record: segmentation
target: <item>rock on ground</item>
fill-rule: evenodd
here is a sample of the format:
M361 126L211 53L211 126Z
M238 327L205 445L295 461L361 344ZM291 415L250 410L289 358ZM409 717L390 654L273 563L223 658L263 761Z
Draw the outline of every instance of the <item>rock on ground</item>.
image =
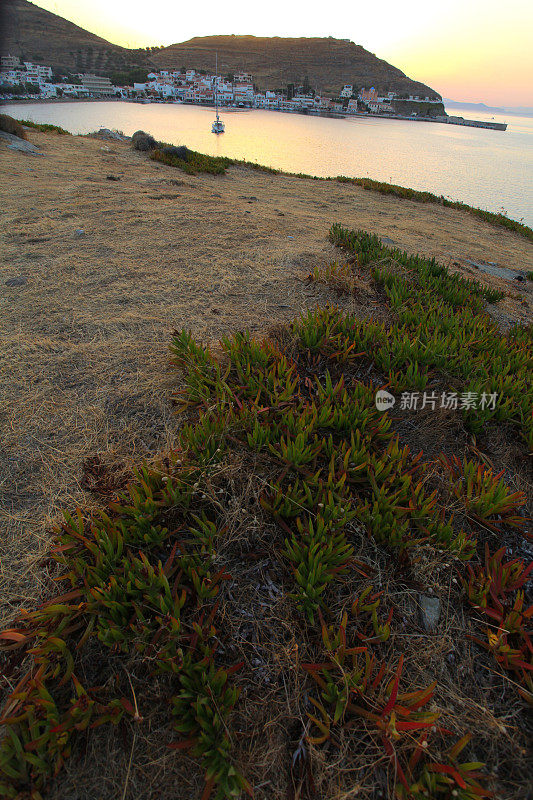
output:
M4 131L0 131L0 138L8 142L8 148L33 155L43 155L43 153L33 144L12 134L10 134Z
M432 597L420 594L419 597L421 619L425 629L429 633L434 632L438 624L440 616L440 600L436 597Z

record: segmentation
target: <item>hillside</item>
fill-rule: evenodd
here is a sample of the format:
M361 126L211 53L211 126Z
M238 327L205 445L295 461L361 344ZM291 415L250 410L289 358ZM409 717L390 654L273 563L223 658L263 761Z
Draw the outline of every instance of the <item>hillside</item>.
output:
M186 42L172 45L153 54L152 59L159 68L179 68L183 66L196 69L213 69L216 51L222 73L231 73L241 70L251 72L257 85L262 89L283 87L288 83L301 84L307 76L311 86L321 91L333 93L338 92L344 83L352 83L358 88L373 85L380 90L441 98L439 94L426 85L412 80L398 69L353 42L331 38L262 38L251 36L211 36L194 38Z
M49 12L25 0L4 0L2 9L1 30L1 53L19 56L22 59L52 66L56 71L75 72L93 72L99 74L104 74L123 69L147 66L147 53L143 50L132 50L115 45L59 16Z
M242 70L252 73L256 84L262 88L283 88L288 83L302 84L307 77L311 86L334 96L344 83L352 83L357 87L374 85L380 90L441 98L433 89L409 78L401 71L353 42L331 38L260 38L252 36L221 36L199 37L150 52L120 47L80 27L25 0L5 0L2 10L2 31L1 52L51 66L58 72L92 72L105 75L138 67L213 69L216 51L224 73L232 73Z

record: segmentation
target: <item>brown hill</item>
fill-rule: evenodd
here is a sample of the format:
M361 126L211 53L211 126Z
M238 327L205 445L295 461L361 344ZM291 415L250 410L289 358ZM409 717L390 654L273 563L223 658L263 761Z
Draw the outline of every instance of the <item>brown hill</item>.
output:
M115 45L59 16L49 12L25 0L2 0L0 53L18 56L22 59L52 66L57 72L94 72L98 74L104 74L137 66L151 66L147 63L148 57L146 50L132 50Z
M233 73L240 70L251 72L256 82L262 89L284 87L288 83L302 84L307 77L312 87L333 94L338 93L344 83L352 83L356 88L374 86L380 90L419 95L440 99L440 95L428 86L410 79L398 69L351 41L331 38L268 38L249 36L211 36L194 38L188 41L160 49L152 55L153 62L161 68L179 68L183 66L196 69L213 69L217 51L222 73Z
M103 75L139 67L213 69L216 51L224 73L233 73L240 70L251 72L257 85L263 88L283 88L289 83L302 84L307 78L311 86L332 95L337 94L344 83L352 83L357 88L374 85L380 90L427 96L440 100L440 95L428 86L410 79L401 71L353 42L331 38L266 38L250 36L222 36L200 37L149 52L145 50L133 50L116 45L80 27L25 0L3 0L1 8L1 34L0 49L2 53L16 55L24 59L50 65L58 72L92 72Z

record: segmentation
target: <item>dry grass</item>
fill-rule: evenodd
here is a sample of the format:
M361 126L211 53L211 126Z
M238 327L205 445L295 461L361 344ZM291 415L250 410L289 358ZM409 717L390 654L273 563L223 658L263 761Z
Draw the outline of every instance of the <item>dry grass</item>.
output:
M244 326L259 332L274 320L289 320L300 310L330 296L328 290L306 285L302 280L315 265L331 259L335 251L326 241L327 226L335 219L391 237L402 247L436 256L445 263L479 258L521 268L533 265L530 245L518 237L451 210L374 195L358 187L274 176L244 168L231 168L226 176L199 176L183 179L174 169L154 163L119 142L110 144L84 137L59 137L32 131L28 136L46 155L37 161L0 145L0 162L5 179L0 189L2 223L0 354L2 437L2 534L4 545L0 573L3 614L9 617L17 608L30 604L46 587L38 564L49 542L45 527L61 506L92 502L83 485L83 462L97 454L125 466L175 442L176 425L168 401L168 344L173 327L187 326L207 341ZM507 314L524 318L530 311L521 305L517 288L501 305ZM27 278L25 286L7 287L4 281L21 275ZM363 290L360 306L370 301Z
M0 146L0 162L8 179L0 188L2 225L0 391L2 496L0 590L5 620L50 591L50 565L43 559L49 542L48 525L62 507L81 504L89 508L105 502L128 478L133 463L174 446L179 425L168 399L179 378L169 368L168 345L172 328L186 326L205 341L245 327L258 332L294 317L302 308L332 299L358 312L386 319L388 312L378 292L361 276L350 285L350 297L303 280L315 265L339 256L326 241L327 225L335 219L391 237L400 247L433 255L446 263L483 259L522 269L533 264L528 242L452 210L373 195L357 187L274 176L242 168L230 168L227 175L180 179L174 170L151 162L123 145L75 137L64 139L32 132L29 137L46 152L38 162ZM246 662L236 681L244 689L232 723L237 764L255 786L255 798L309 797L314 783L317 798L376 798L387 791L388 762L354 731L344 734L335 751L305 744L309 683L299 665L313 656L315 650L287 597L286 579L279 560L280 532L255 512L257 493L273 476L268 464L235 459L221 465L207 492L216 504L218 488L224 487L226 536L218 557L235 579L223 588L221 599L221 647L227 663ZM464 614L446 555L418 562L414 581L406 581L367 539L356 556L371 565L373 585L384 590L384 604L395 608L395 632L380 654L405 652L409 659L408 684L422 686L440 680L436 704L446 710L445 724L454 731L476 730L477 756L505 776L505 798L520 800L527 771L524 731L518 731L521 703L509 681L494 673L491 657L475 654L465 635L474 628L471 616ZM146 721L142 727L103 728L79 742L51 796L55 800L86 796L188 799L202 794L202 775L194 761L167 750L168 716L161 701L168 689L162 680L143 683L135 662L114 664L106 651L105 669L98 651L84 660L85 668L100 680L121 669L126 694L132 675ZM458 447L471 454L472 441L446 417L403 417L397 428L403 441L424 448L428 458ZM504 430L499 432L488 455L498 465L513 467L517 489L531 488L529 475ZM418 593L420 586L442 597L444 609L437 633L426 635L419 620ZM509 317L524 319L531 312L521 304L520 286L499 305ZM285 329L278 325L271 334L285 351L292 348ZM354 586L341 584L333 607L340 608ZM25 285L7 288L4 281L19 274L29 278ZM3 688L13 685L20 665L15 665ZM503 282L481 276L496 287Z

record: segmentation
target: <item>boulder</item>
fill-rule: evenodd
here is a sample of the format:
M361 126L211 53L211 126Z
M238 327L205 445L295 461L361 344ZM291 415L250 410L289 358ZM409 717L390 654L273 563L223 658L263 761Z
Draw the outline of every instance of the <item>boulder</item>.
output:
M9 149L16 150L31 155L44 155L35 145L12 134L7 133L3 131L0 131L0 139L5 140Z
M96 133L92 135L98 138L103 139L109 140L124 141L129 139L129 137L124 136L120 131L108 129L109 128L100 128Z

